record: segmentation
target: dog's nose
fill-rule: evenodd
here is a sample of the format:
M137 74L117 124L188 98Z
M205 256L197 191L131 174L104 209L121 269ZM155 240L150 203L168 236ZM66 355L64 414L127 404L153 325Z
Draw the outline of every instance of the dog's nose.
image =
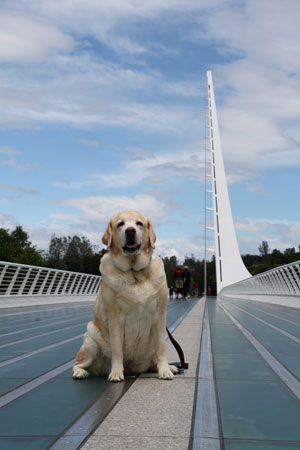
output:
M134 234L136 233L136 229L133 227L128 227L125 231L126 234Z

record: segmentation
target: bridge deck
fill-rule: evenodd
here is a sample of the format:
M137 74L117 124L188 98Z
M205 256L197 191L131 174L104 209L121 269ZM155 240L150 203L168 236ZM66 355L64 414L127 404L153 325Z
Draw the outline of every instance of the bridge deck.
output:
M55 448L66 448L66 443L70 444L68 448L78 448L92 428L99 424L119 399L135 381L137 377L128 377L125 383L112 384L103 377L90 376L84 381L72 380L71 369L74 362L74 358L82 342L82 338L87 323L92 317L92 305L86 302L81 304L60 304L34 307L30 306L0 310L0 320L1 339L0 346L0 414L0 447L6 450L19 449L26 450L45 449L53 445L56 440L60 439ZM167 324L170 329L175 328L197 301L171 300L168 305ZM72 430L68 429L72 425Z
M225 300L208 299L207 304L211 336L211 346L213 358L220 423L219 431L226 450L268 450L280 448L287 450L300 448L300 351L300 311L276 306L229 298Z
M6 450L84 449L89 450L128 449L132 450L170 448L186 449L267 450L281 448L285 450L300 449L300 352L300 310L290 309L242 300L208 298L201 334L204 301L170 300L168 307L168 326L176 329L174 334L184 349L190 368L171 382L161 381L153 374L127 378L125 383L109 384L104 377L90 377L83 381L71 380L71 369L74 356L81 342L87 321L91 319L91 303L5 309L0 310L0 406L0 448ZM169 361L177 361L178 357L168 340ZM200 363L198 367L201 333Z

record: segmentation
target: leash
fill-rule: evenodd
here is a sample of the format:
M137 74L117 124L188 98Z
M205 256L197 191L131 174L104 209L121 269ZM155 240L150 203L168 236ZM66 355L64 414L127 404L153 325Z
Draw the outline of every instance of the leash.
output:
M179 344L172 335L167 327L166 328L167 332L170 340L174 346L178 354L180 359L180 363L176 362L177 363L170 363L173 365L177 366L178 370L179 368L179 373L184 373L184 369L188 369L189 365L185 361L183 350Z

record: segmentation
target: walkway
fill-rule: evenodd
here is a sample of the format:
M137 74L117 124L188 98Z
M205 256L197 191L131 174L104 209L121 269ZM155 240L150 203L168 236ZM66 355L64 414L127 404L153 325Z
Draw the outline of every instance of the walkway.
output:
M234 299L218 300L209 298L207 305L211 334L211 343L216 381L217 407L219 414L219 437L226 450L272 450L281 448L285 450L300 449L300 333L300 311L281 307Z
M205 300L170 300L168 307L168 326L175 330L174 335L183 347L190 368L170 382L157 379L156 374L147 374L136 377L128 377L124 383L108 383L104 377L90 377L82 382L71 379L71 368L74 356L81 342L86 323L91 317L91 304L87 302L0 310L1 341L0 346L0 406L0 448L6 450L82 449L87 450L153 450L168 449L193 450L291 450L300 449L300 310L229 298L225 299L208 298L203 319ZM167 341L168 361L178 361L178 357L171 343Z
M108 413L130 387L131 396L138 389L145 389L152 395L155 390L153 385L160 386L161 392L173 384L173 390L179 381L179 377L173 382L158 380L156 376L128 377L125 382L116 384L108 382L105 377L90 377L84 381L72 380L71 369L76 353L80 347L87 323L92 317L92 304L86 302L81 304L54 304L35 307L31 306L0 310L0 327L1 331L0 352L0 403L0 448L6 450L43 450L49 448L66 448L75 449L79 447L95 427L100 424ZM168 306L167 325L172 331L193 307L197 301L170 300ZM97 449L120 448L116 447L101 446L97 445ZM136 412L141 419L143 416L143 410ZM129 419L128 413L124 414L123 421ZM197 335L198 347L200 340L200 331ZM157 401L152 396L156 411ZM178 361L178 356L174 355L173 360ZM188 423L190 428L191 417Z

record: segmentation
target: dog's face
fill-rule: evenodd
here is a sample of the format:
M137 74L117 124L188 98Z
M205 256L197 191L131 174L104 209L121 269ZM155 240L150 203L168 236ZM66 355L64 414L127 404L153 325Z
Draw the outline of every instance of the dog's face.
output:
M121 212L112 217L102 238L102 243L115 252L121 252L126 256L139 255L142 250L155 248L156 237L149 219L139 212L129 211L131 212Z

